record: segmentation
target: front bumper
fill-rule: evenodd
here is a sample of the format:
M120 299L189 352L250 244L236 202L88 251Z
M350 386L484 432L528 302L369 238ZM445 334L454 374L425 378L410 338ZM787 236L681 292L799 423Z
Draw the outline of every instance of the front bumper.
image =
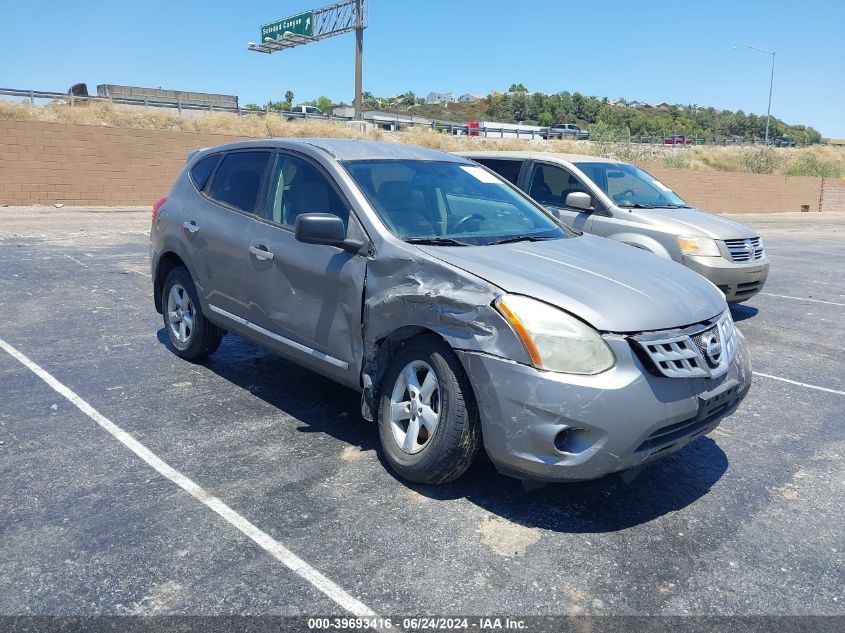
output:
M769 270L769 262L768 258L748 263L736 263L724 257L714 257L684 256L683 263L688 267L706 278L718 287L725 294L727 302L739 302L747 300L759 292L764 286Z
M694 439L715 429L722 419L733 412L747 393L751 383L751 368L742 335L738 332L738 353L725 374L717 378L669 378L653 375L645 368L625 338L620 336L605 336L618 361L614 368L596 376L575 376L543 371L498 357L472 352L458 352L473 385L480 414L485 449L498 471L519 478L546 481L588 480L641 465L678 450Z

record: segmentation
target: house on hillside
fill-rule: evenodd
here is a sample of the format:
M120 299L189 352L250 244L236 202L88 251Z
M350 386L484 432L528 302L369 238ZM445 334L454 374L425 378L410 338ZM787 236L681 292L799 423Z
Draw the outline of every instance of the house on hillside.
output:
M631 108L640 109L647 107L648 107L648 104L639 101L633 100L635 101L629 101L627 105Z
M458 102L463 103L471 103L469 104L476 103L484 98L482 96L469 93L465 93L467 94L462 95L458 98Z
M623 98L618 98L614 99L610 99L608 103L615 106L624 107L628 106L628 102Z
M446 104L455 102L454 94L450 92L443 93L435 92L430 92L425 99L425 103L431 105L442 104Z

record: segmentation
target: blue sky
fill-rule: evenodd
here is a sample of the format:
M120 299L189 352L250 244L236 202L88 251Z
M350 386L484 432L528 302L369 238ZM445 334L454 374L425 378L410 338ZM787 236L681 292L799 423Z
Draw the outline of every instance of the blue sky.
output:
M731 46L739 43L777 50L772 113L788 122L810 124L827 136L845 138L845 2L834 0L663 2L620 0L575 3L547 0L369 0L369 28L365 31L364 88L377 95L442 91L486 93L521 81L531 90L550 92L562 91L656 102L693 103L765 114L768 92L770 56ZM260 24L329 2L302 0L249 0L241 2L147 0L143 2L87 0L77 2L0 0L0 86L64 91L74 82L124 84L237 94L243 103L281 99L286 89L294 90L297 102L324 94L336 100L352 101L354 36L350 34L268 56L246 51L247 41L258 41Z

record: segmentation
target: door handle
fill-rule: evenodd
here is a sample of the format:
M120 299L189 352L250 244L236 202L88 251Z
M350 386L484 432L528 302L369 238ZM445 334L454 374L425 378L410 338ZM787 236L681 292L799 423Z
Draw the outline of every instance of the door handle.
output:
M249 249L250 254L254 255L257 259L262 260L271 260L274 258L274 254L266 249L266 247L260 246L250 246Z
M183 227L189 232L193 234L198 232L199 228L197 224L193 221L187 221L183 222Z

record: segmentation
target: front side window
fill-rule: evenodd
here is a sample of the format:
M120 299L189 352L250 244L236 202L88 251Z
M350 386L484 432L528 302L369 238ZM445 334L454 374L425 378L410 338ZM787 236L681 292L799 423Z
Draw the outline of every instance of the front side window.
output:
M455 245L482 245L505 241L563 238L569 236L557 223L516 190L480 166L453 162L414 160L364 160L346 162L344 167L369 200L382 221L392 233L404 240Z
M566 198L570 193L579 192L589 193L585 186L570 173L561 167L547 164L538 164L533 167L529 180L529 195L543 205L561 208L566 208Z
M290 228L294 228L298 216L304 213L328 213L340 216L346 226L348 224L349 210L323 172L310 162L296 156L280 154L274 167L270 182L270 189L265 217L277 224Z
M255 210L262 181L271 153L270 151L240 151L226 155L216 173L209 192L211 198L240 210L251 213Z
M688 207L684 200L651 175L630 164L622 163L600 163L580 162L574 164L612 199L617 206L625 208L684 208Z

